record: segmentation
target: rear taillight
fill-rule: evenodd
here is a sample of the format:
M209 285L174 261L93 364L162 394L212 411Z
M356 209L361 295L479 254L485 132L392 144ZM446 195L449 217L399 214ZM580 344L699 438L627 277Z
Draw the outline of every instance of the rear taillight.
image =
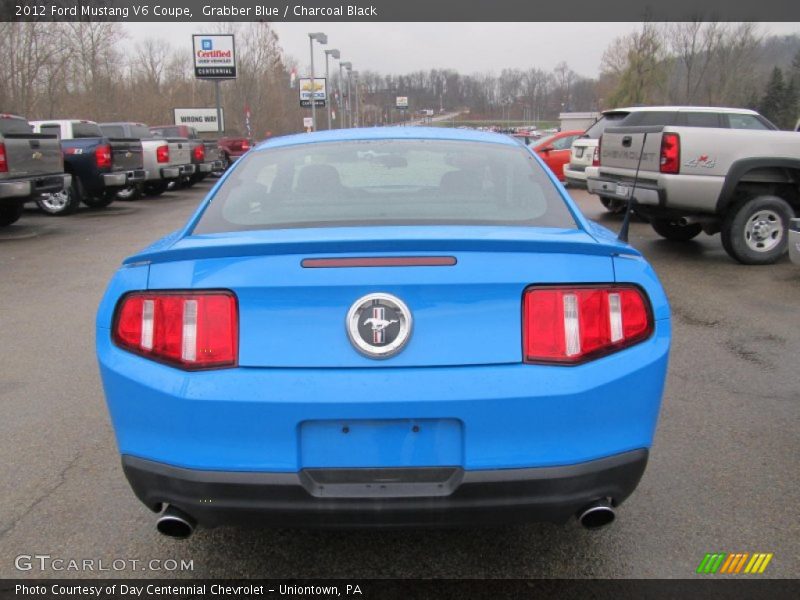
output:
M204 161L205 157L205 151L204 146L200 145L193 148L194 159L200 162Z
M612 353L637 343L649 337L653 329L652 315L646 295L636 287L610 285L606 286L538 287L527 289L523 299L523 349L525 362L575 364Z
M0 142L0 172L8 172L8 165L6 153L6 149L4 144Z
M595 147L592 162L592 167L599 167L601 163L600 164L601 146L601 139L599 139L597 147Z
M238 310L235 296L231 292L221 291L206 292L136 292L125 296L118 305L113 330L113 339L118 346L151 359L165 362L183 369L203 369L235 366L237 362L238 346Z
M241 143L241 150L244 151L248 151L250 148L250 144L249 140L243 140Z
M169 149L168 145L163 145L156 148L156 157L158 163L169 163Z
M663 133L661 141L660 158L660 172L675 174L679 173L680 163L680 139L678 133Z
M112 165L112 155L111 146L106 144L102 144L97 146L95 150L95 154L96 166L99 168L110 168Z

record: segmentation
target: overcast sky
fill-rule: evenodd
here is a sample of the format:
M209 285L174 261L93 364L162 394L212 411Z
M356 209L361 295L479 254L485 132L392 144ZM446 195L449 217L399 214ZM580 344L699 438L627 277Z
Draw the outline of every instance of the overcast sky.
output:
M573 70L582 75L592 77L598 73L603 51L614 38L638 29L639 23L310 23L281 22L272 24L286 53L294 57L303 69L308 64L309 50L308 32L323 31L329 36L328 48L339 48L343 60L351 61L355 70L368 70L398 74L433 68L452 68L464 73L491 71L499 72L504 68L522 68L537 67L550 70L561 61L566 61ZM150 37L162 37L170 40L174 47L181 45L191 54L191 33L206 33L211 28L203 23L128 23L123 25L130 37L129 44ZM760 25L762 33L783 34L800 33L800 23L765 23ZM324 54L316 44L315 65L323 64Z

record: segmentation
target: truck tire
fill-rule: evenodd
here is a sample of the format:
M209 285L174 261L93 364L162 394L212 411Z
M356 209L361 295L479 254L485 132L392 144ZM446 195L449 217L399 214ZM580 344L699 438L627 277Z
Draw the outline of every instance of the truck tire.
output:
M624 212L627 206L626 202L621 200L605 196L599 196L600 200L603 205L607 211L613 214L619 214Z
M728 255L742 264L755 265L772 264L788 250L788 226L794 213L790 205L780 197L764 195L748 199L734 206L724 218L721 229L721 235L723 246Z
M111 204L115 200L118 189L112 191L108 190L97 196L88 196L83 199L85 205L91 208L104 208Z
M166 191L168 186L168 181L163 181L151 182L145 183L143 189L145 194L149 196L158 196L162 194Z
M23 209L24 207L22 202L8 202L10 203L0 204L0 227L8 226L19 220L23 213Z
M676 219L655 218L651 220L651 225L655 231L663 238L673 241L688 241L694 238L702 232L702 224L696 223L683 225Z
M73 213L78 210L83 196L83 189L78 177L73 176L71 185L66 189L59 193L47 194L42 195L36 202L38 207L47 214L53 216L65 216Z
M227 153L222 153L221 159L222 165L221 169L212 173L217 177L221 177L224 172L230 167L231 163L230 159Z
M141 198L143 193L141 184L138 184L130 186L121 189L116 192L115 197L116 200L127 201L132 201L137 200Z

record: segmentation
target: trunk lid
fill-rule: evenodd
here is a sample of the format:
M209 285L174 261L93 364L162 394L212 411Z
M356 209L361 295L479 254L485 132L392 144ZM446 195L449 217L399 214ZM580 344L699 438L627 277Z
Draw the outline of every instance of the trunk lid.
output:
M611 168L636 171L641 156L640 172L660 172L660 150L663 127L619 127L608 129L604 132L600 149L601 166Z
M140 139L128 138L110 138L109 141L112 151L112 167L113 171L125 171L138 169L142 169L143 165L143 160L142 145Z
M591 166L593 159L594 151L598 144L597 139L579 138L573 142L570 155L570 167L574 170L579 170L584 171L587 166Z
M169 145L169 165L180 165L191 164L191 150L190 141L185 138L168 138L165 140Z
M245 367L372 368L505 364L522 361L521 306L523 289L532 284L614 281L612 255L621 248L613 243L600 243L583 231L491 227L437 228L384 228L309 230L280 230L185 237L172 245L150 248L128 262L151 261L149 287L153 289L230 289L237 295L239 308L239 365ZM374 360L361 355L350 343L345 324L349 308L364 295L381 292L395 296L408 306L413 320L411 337L402 352L386 360ZM422 266L311 268L301 266L304 259L354 257L454 257L456 262L450 266Z
M0 138L5 147L5 152L8 169L8 173L0 173L0 177L7 179L21 177L39 176L63 173L63 157L60 142L56 136L44 134L22 133L17 134L7 133Z

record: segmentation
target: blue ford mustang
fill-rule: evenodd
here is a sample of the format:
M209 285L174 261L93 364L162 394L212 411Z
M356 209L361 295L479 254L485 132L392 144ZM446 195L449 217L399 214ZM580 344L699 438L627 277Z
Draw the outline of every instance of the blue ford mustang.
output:
M670 340L668 301L652 269L637 251L585 218L536 155L509 137L475 131L376 127L274 138L247 154L214 187L185 227L126 260L110 283L97 316L97 351L103 384L127 479L142 502L159 515L158 530L174 537L187 537L196 525L255 524L330 526L462 524L530 520L562 522L574 514L589 528L610 522L618 505L634 490L645 468L662 397Z

